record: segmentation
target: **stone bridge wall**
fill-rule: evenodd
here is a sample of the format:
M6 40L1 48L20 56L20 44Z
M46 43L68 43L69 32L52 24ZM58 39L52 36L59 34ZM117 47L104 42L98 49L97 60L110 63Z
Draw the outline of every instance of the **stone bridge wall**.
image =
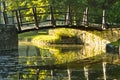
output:
M120 30L118 29L112 29L114 30L100 31L80 31L82 30L77 31L78 38L79 37L80 37L84 43L86 46L87 44L86 48L87 49L88 49L88 50L89 52L89 48L90 47L95 47L95 49L94 50L99 48L100 49L104 52L105 52L105 48L107 43L113 42L118 40L119 38L120 40ZM88 46L89 46L88 48L87 47Z
M13 50L17 50L18 48L18 37L17 30L14 25L4 25L0 24L0 53L6 51Z

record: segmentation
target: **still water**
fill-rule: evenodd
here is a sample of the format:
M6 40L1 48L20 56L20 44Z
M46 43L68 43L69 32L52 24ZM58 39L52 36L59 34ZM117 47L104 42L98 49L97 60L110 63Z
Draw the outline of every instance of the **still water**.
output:
M20 43L18 52L14 50L15 51L9 51L3 52L0 57L0 80L120 80L120 56L117 54L108 54L104 52L101 47L94 47L78 45L56 45L48 47L44 47L40 46L39 47L31 45L32 44L26 43ZM8 54L9 52L9 56Z

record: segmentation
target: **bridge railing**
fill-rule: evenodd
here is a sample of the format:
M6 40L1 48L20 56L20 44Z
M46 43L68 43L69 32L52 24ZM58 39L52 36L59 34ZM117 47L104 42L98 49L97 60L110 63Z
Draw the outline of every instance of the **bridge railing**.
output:
M71 26L73 25L82 26L80 25L85 26L81 23L83 23L83 18L84 14L83 12L85 11L79 12L73 12L73 9L72 11L71 6L66 7L68 8L59 7L55 8L57 7L48 6L44 6L46 7L38 7L24 8L18 9L13 11L16 18L17 19L13 21L15 21L14 24L17 24L19 30L23 30L21 29L23 25L26 25L35 24L35 27L38 28L42 26L42 27L45 26L51 26L55 27L58 26L67 25Z
M8 14L6 17L6 12L3 12L3 13L5 24L7 24L7 20L9 21L8 19L11 18L10 20L12 19L12 24L15 24L17 26L18 30L19 31L21 31L25 29L27 28L25 27L26 25L28 29L28 26L30 25L29 29L30 28L34 28L39 29L41 27L50 27L65 26L69 27L73 26L78 27L84 26L85 27L100 27L106 24L105 15L104 10L98 10L90 9L87 7L81 8L80 10L80 8L76 10L75 11L73 7L69 5L70 6L64 7L66 6L47 6L35 7L25 8L21 8L11 11L12 17L8 17Z

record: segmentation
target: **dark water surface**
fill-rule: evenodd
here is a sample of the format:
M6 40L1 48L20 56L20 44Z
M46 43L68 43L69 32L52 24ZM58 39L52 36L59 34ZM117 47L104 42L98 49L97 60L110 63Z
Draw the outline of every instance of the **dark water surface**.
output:
M1 53L0 60L0 80L120 80L120 56L117 54L110 54L104 53L104 51L99 47L98 46L96 50L96 47L87 47L79 45L58 45L50 47L38 47L23 43L19 45L19 53L16 52L18 51L10 51L4 52L2 52L7 54L2 54ZM7 52L8 53L10 54L8 56Z

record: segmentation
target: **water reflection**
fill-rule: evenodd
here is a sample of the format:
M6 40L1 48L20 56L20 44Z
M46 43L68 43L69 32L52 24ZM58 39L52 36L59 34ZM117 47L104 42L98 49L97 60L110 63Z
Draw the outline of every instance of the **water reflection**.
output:
M18 51L16 50L11 51L7 50L9 51L1 51L0 54L0 80L10 80L17 79L17 77L13 75L16 75L18 70L19 70L18 63Z
M72 45L56 46L41 48L36 47L29 44L21 44L19 47L19 55L1 55L0 58L0 80L119 80L120 70L120 56L118 55L107 54L103 53L100 48L96 49L93 49L93 47L84 46ZM17 53L13 52L11 53L15 54Z

